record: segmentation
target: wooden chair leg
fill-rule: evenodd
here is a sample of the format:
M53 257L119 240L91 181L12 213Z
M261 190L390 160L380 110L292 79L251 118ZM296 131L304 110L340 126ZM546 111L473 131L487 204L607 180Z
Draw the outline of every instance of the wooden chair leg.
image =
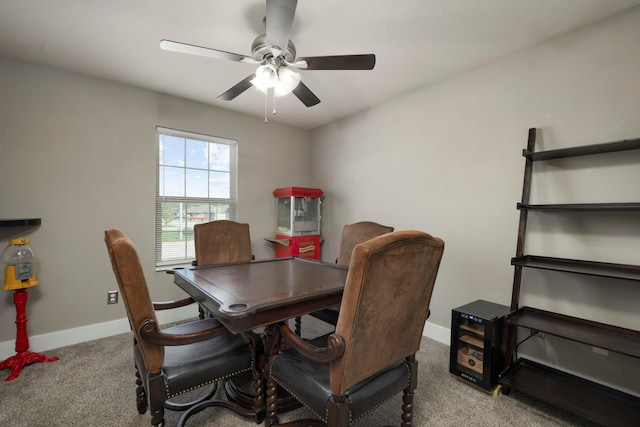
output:
M164 406L166 393L165 389L164 380L161 375L155 374L157 375L151 375L149 379L149 390L147 390L149 398L149 406L151 417L151 424L155 427L164 427Z
M329 399L327 408L328 412L327 426L331 427L349 427L349 402L345 398L345 396L334 396Z
M297 316L295 319L295 333L297 336L301 336L301 316Z
M262 374L259 370L254 368L252 375L254 393L254 397L253 401L254 409L256 416L256 422L259 424L263 422L265 418L265 406L263 385L264 381Z
M403 410L401 427L412 427L413 425L412 421L413 417L413 401L414 393L407 388L403 389L403 401L402 410Z
M138 413L143 414L147 412L148 406L147 396L145 391L141 377L137 365L136 367L135 373L136 377L136 401Z
M408 386L403 391L402 420L401 427L412 427L413 425L412 421L413 417L413 404L414 392L417 387L417 383L418 363L415 358L415 354L405 358L405 362L408 366L410 371L409 382Z
M266 416L265 425L268 427L279 424L279 421L277 415L277 383L269 376L266 382Z

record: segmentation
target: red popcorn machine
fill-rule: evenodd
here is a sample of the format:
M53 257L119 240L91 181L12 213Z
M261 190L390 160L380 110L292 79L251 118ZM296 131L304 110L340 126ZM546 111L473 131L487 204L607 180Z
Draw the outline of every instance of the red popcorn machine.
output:
M275 239L267 239L275 244L276 257L301 257L320 260L320 246L321 198L323 190L315 188L286 187L274 190L273 194L276 198L276 206L277 228Z

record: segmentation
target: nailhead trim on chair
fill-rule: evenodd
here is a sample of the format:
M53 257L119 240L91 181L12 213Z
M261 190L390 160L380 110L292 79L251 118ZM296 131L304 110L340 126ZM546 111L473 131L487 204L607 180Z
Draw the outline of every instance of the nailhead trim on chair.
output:
M326 423L328 418L328 416L323 417L315 412L313 409L308 406L301 400L299 398L295 393L290 390L285 386L277 381L276 379L272 377L273 380L277 383L284 389L299 402L308 410L319 419L324 422Z
M373 412L388 401L395 397L398 393L404 389L404 387L403 387L391 393L386 397L378 403L378 404L371 408L356 419L351 419L351 412L350 415L350 425L357 422L368 415Z
M397 394L407 386L405 386L389 394L376 405L364 413L359 417L357 419L353 419L351 409L349 412L349 426L357 422L371 413L391 399ZM315 411L304 403L295 393L290 390L284 385L279 382L275 378L270 377L277 383L299 402L308 410L324 423L328 423L328 408L324 417L315 412ZM410 382L410 374L407 374L407 384L411 383ZM346 397L348 398L348 394Z
M194 390L213 383L229 378L244 372L252 370L254 368L254 364L253 359L250 367L228 374L222 377L217 378L197 385L185 390L171 394L169 392L168 384L165 384L166 388L166 394L168 399L175 397Z

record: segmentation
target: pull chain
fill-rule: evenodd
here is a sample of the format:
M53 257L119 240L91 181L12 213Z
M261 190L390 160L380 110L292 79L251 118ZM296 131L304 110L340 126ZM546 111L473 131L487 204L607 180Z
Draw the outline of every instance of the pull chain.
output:
M277 111L276 110L276 101L275 92L274 90L273 97L273 108L272 115L276 115Z
M268 122L267 113L268 99L268 89L265 93L265 97L264 112L264 123L267 124Z
M273 100L273 106L272 115L276 115L277 114L276 107L276 101L275 92L270 88L268 88L265 94L264 118L264 123L267 124L268 122L267 112L268 104L268 99L269 93L271 93Z

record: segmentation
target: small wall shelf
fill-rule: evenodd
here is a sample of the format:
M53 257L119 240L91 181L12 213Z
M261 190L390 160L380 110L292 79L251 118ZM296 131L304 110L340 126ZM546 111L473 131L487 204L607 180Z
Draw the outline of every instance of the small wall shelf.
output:
M640 357L640 332L633 330L574 317L528 307L523 307L507 316L507 322L511 324L578 342L634 357Z
M0 218L0 227L13 227L32 226L41 225L41 218L16 219L4 219Z
M635 202L623 203L593 203L571 204L529 204L517 203L517 210L542 211L573 211L596 212L600 211L605 212L628 211L640 211L640 203Z
M640 266L632 265L580 260L529 255L525 255L512 258L511 264L515 266L551 270L596 276L640 281Z
M535 152L532 147L523 150L523 156L528 159L533 161L542 160L548 160L569 157L575 157L587 155L600 154L623 151L640 149L640 138L633 139L611 142L590 145Z

